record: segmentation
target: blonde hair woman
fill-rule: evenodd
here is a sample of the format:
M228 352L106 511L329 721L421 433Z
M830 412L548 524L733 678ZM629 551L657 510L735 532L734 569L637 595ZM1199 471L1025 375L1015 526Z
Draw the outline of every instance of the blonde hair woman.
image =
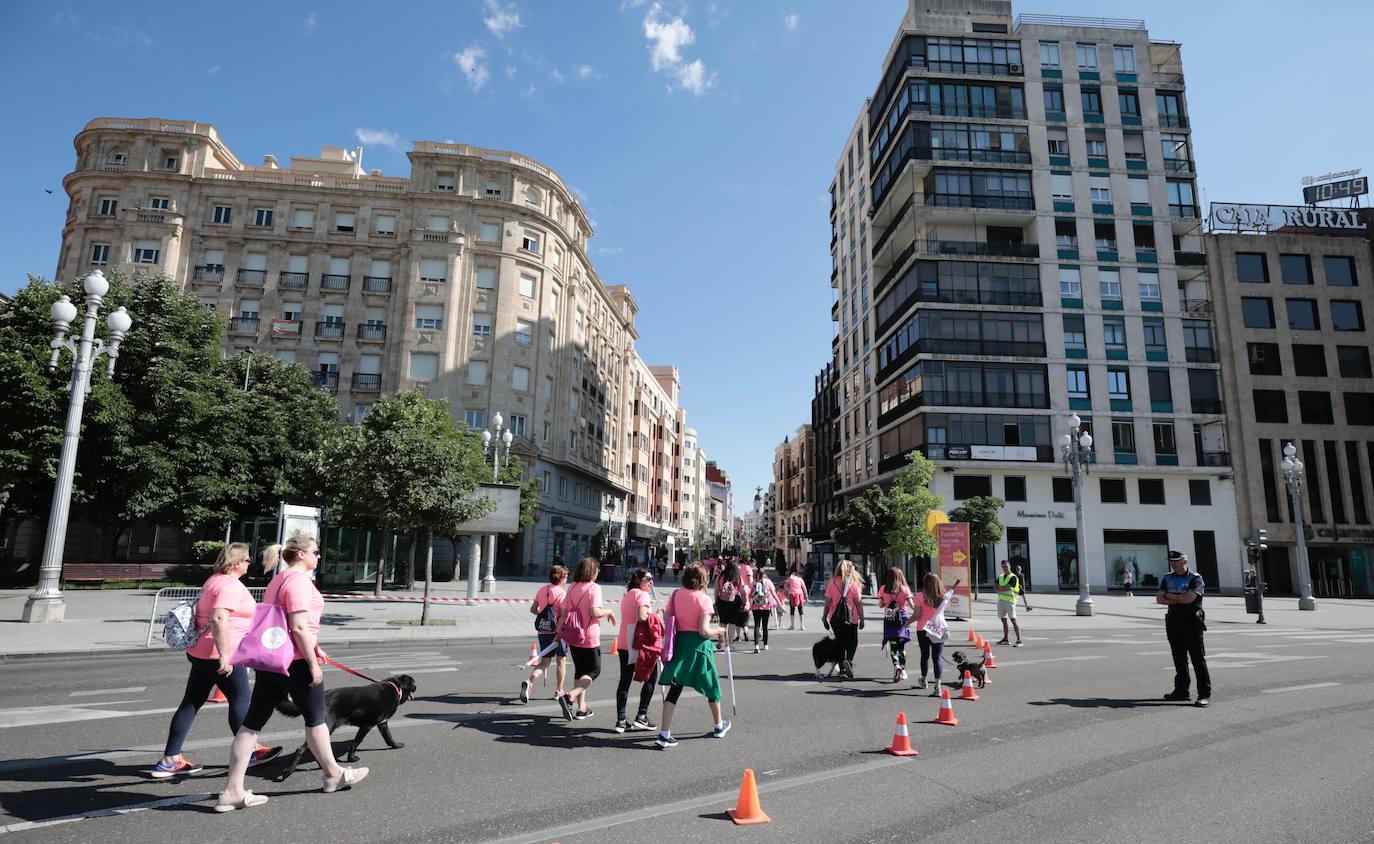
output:
M237 733L246 715L250 697L248 669L231 665L230 661L241 640L248 631L257 604L240 580L249 569L250 555L247 544L231 543L222 549L196 603L193 622L199 634L196 642L185 651L190 667L183 698L172 719L163 756L151 773L152 777L162 779L199 773L203 769L180 754L183 744L196 716L213 688L218 687L228 701L228 719L231 735ZM248 765L264 763L280 753L281 747L269 748L255 743Z
M846 558L836 564L833 576L826 588L826 604L822 619L823 625L830 629L844 650L844 658L841 662L840 673L842 677L853 680L852 663L858 644L858 633L864 626L861 582L854 563Z
M261 567L263 575L274 576L280 573L285 567L285 563L281 559L281 550L283 546L280 544L272 544L263 549L262 554L262 562Z

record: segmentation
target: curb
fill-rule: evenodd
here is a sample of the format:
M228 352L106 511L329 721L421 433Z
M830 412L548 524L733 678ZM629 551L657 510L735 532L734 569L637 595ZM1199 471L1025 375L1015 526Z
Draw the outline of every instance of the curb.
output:
M0 653L0 664L47 661L58 662L101 660L112 660L152 656L160 654L176 655L176 650L156 646L146 647L85 651L34 652L22 653ZM531 637L522 636L418 637L412 636L339 640L327 642L329 651L382 644L469 645L509 645L529 644Z

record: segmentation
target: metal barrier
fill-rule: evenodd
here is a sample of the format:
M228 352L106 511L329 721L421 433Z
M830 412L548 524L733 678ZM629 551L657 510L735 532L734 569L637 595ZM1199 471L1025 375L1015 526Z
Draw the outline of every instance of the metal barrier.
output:
M202 589L198 587L167 587L159 590L154 594L150 615L145 647L151 647L156 633L160 637L161 626L165 623L167 613L171 608L184 601L198 599ZM255 601L261 602L266 587L249 587L249 591Z

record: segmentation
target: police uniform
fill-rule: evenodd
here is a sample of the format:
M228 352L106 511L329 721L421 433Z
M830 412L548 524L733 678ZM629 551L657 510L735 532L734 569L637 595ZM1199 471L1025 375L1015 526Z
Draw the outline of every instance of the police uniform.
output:
M1197 678L1197 696L1200 701L1211 697L1211 681L1205 657L1203 634L1206 628L1202 608L1202 595L1205 585L1200 575L1186 570L1181 576L1170 572L1163 575L1159 592L1174 595L1194 591L1199 595L1191 604L1168 604L1166 615L1166 632L1172 655L1176 673L1173 694L1186 699L1190 684L1188 665L1190 659Z

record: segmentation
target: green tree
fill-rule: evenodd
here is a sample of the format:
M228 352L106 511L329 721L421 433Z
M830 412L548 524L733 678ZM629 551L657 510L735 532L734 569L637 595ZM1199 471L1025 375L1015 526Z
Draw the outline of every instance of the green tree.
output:
M892 504L886 491L879 484L868 488L859 496L851 500L832 522L836 542L854 552L868 555L882 553L886 545L886 537L893 526Z
M914 450L908 454L908 464L894 480L890 493L892 523L885 535L885 546L888 553L918 556L930 556L936 549L935 539L925 530L926 518L930 511L941 506L944 500L930 491L929 485L936 467L921 452Z
M1003 526L999 519L999 511L1006 504L1003 499L993 496L976 496L965 500L961 506L953 510L948 514L951 521L968 523L970 527L970 543L975 550L975 558L979 560L984 558L984 548L995 545L1003 537ZM971 570L970 577L976 584L978 576Z

